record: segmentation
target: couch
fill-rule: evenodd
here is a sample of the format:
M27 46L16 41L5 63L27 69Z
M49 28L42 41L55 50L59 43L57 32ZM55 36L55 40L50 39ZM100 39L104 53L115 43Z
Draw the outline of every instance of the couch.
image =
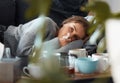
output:
M16 26L22 23L24 23L30 20L28 19L26 19L24 14L25 14L26 9L27 11L28 5L25 1L26 0L0 0L0 12L1 10L0 17L0 42L4 43L3 42L3 38L2 33L4 29L3 28L5 27L1 27L1 25L4 26L6 26L7 29L7 26L11 25L15 25Z
M29 5L28 6L27 2L24 1L26 0L0 0L0 9L1 13L0 14L0 25L5 25L6 26L13 25L17 25L23 23L24 23L30 20L31 19L26 19L25 16L25 12L27 9Z

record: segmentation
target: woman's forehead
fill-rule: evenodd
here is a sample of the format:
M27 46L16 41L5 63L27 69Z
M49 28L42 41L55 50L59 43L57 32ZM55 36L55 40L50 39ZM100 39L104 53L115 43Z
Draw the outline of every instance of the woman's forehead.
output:
M74 22L70 22L63 25L73 26L77 27L75 28L83 27L82 23Z

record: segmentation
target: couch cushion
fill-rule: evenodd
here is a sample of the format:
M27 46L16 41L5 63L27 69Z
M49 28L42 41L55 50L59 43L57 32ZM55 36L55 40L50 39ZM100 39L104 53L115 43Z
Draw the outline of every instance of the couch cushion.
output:
M26 15L26 13L30 6L29 2L26 1L28 0L16 0L16 26L20 25L18 24L23 24L34 19L40 15L38 13L38 16L31 16L31 18L27 18Z
M16 25L23 24L26 22L27 22L27 20L25 16L26 11L28 8L28 3L24 0L16 0Z
M67 18L72 16L73 15L77 15L86 17L85 16L89 13L81 10L80 11L80 7L84 5L89 1L87 0L51 0L53 1L52 4L49 15L49 17L53 19L58 25L59 27L61 24L61 22Z
M10 25L14 25L15 23L15 0L0 0L0 24L3 25L7 26Z

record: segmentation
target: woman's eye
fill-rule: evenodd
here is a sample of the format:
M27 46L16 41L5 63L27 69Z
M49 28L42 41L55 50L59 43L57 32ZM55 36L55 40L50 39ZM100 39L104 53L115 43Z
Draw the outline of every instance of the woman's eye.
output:
M74 30L74 28L70 27L70 32L73 32Z

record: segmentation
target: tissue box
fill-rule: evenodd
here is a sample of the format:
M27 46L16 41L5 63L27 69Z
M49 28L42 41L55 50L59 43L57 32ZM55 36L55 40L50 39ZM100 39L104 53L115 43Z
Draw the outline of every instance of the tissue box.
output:
M7 59L8 58L3 58L0 62L0 83L15 83L19 78L20 80L21 75L20 66L20 59L11 58Z

